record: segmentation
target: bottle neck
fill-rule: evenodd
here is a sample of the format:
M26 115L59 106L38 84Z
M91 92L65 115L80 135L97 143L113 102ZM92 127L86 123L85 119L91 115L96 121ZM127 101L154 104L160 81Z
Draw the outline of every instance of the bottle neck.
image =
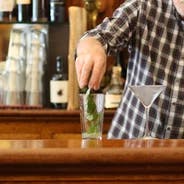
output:
M111 84L117 85L120 84L120 80L119 75L115 74L114 74L111 79Z
M111 84L114 85L121 85L121 68L117 67L115 67L114 66L111 80Z
M61 73L62 71L62 69L57 67L56 70L57 73Z
M62 73L63 71L63 64L61 60L57 60L56 63L56 72L58 73Z

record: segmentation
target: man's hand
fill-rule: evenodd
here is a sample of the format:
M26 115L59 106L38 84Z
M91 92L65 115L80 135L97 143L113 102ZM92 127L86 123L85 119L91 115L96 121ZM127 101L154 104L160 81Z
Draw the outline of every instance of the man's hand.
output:
M77 76L80 89L86 86L87 86L92 89L96 90L99 89L101 81L103 77L106 70L106 61L107 57L104 49L100 42L94 38L90 37L85 37L80 40L77 47L77 56L75 64L76 68Z

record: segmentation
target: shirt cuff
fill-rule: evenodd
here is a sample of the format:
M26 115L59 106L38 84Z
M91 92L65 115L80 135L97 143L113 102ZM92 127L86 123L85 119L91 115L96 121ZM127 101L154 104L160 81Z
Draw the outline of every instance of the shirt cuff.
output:
M94 33L88 32L80 39L82 39L86 37L92 37L99 41L104 49L107 54L108 52L108 45L102 36L98 33L92 34Z

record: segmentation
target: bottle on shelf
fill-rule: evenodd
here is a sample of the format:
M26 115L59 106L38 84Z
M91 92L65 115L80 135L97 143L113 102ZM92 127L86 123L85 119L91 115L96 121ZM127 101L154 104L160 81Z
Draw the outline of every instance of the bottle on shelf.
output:
M31 0L16 0L17 8L17 21L20 22L30 22L31 18Z
M112 71L112 77L110 83L104 91L105 93L105 108L108 109L114 109L118 107L121 100L123 89L123 84L121 78L121 67L119 66L113 66Z
M48 0L32 0L32 22L47 22L48 20Z
M16 16L15 18L14 13L15 1L13 0L1 0L0 3L0 22L12 22L16 20Z
M59 56L57 56L56 59L56 72L52 77L50 81L50 102L53 108L60 109L65 109L67 108L68 96L68 81L65 76L64 73L64 66L63 59Z
M50 0L50 22L61 23L63 23L65 20L65 0Z

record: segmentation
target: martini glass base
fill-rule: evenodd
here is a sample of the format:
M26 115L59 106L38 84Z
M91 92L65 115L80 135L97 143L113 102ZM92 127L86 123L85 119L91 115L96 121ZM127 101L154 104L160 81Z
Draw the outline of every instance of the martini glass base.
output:
M153 139L157 139L157 138L149 136L144 136L146 137L142 137L142 139L147 140Z

